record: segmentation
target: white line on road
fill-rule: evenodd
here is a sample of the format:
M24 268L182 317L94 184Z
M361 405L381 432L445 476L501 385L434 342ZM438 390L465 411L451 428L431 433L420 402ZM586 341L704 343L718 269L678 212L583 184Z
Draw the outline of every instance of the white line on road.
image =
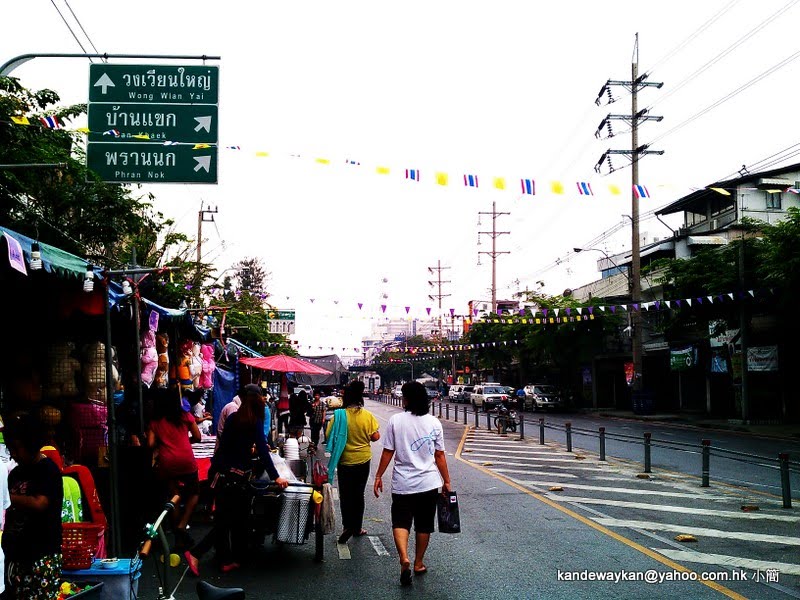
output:
M615 527L676 532L694 535L699 537L716 538L722 538L800 546L800 538L795 537L724 530L679 525L657 522L628 520L609 518L594 518L593 520L606 527Z
M367 536L373 547L378 556L389 556L389 553L378 536Z
M525 449L517 446L512 449L502 448L500 444L494 444L472 443L468 442L465 447L480 450L486 449L509 453L531 455L559 456L568 457L574 457L573 453L561 452L554 450L550 451L544 450Z
M699 493L694 493L672 492L653 490L648 490L637 488L631 488L604 486L597 486L578 484L562 484L553 482L533 481L528 481L516 480L520 483L545 487L556 485L566 485L565 490L569 491L570 489L632 494L633 495L651 495L680 498L702 499L711 500L730 500L730 497L714 496Z
M568 473L557 473L546 471L536 471L517 469L493 468L492 470L499 473L510 473L532 475L540 475L556 477L577 478L577 475Z
M337 543L337 548L338 554L340 559L347 560L351 559L351 556L349 548L347 544L343 544Z
M713 565L718 565L733 568L742 568L757 571L763 571L769 569L777 569L781 575L800 575L800 565L796 564L750 559L725 555L702 553L690 550L680 550L652 548L654 550L673 560L681 562L690 562Z
M800 522L800 517L777 515L761 512L739 512L676 506L664 505L602 499L596 499L573 497L547 493L546 497L552 500L560 502L571 502L579 504L594 504L648 510L689 514L693 516L699 515L758 520L772 520L795 523Z
M570 471L584 471L601 472L600 468L579 466L570 466L554 464L537 464L534 462L529 463L509 462L502 461L504 462L498 464L503 467L512 466L555 469L562 469ZM475 463L480 461L471 461ZM492 455L484 455L490 457Z
M502 454L496 454L503 451L496 450L492 453L484 452L477 452L469 453L473 456L482 456L500 458L522 459L526 456ZM578 464L578 461L574 458L548 458L537 456L531 456L530 458L535 461L552 462Z

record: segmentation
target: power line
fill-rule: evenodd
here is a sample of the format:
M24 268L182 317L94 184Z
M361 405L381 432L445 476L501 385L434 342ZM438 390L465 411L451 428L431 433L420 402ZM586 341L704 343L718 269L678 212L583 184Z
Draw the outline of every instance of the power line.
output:
M681 89L701 74L710 68L752 37L785 12L794 6L799 0L791 0L781 8L722 51L672 87L669 92L658 98L649 106L647 110L660 103L662 103L668 98Z
M56 4L54 0L50 0L52 4L58 13L62 20L69 30L73 37L85 55L87 52L85 48L62 13ZM90 62L93 62L91 58L89 58Z
M75 13L69 3L68 0L64 0L65 4L69 10L75 20L79 26L84 35L89 42L94 51L99 54L99 52L88 34L82 24L80 20Z

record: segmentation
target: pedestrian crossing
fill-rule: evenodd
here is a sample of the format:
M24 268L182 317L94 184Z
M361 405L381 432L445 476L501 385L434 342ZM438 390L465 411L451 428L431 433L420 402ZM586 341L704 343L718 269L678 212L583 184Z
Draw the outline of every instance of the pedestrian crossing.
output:
M697 573L744 568L748 573L748 579L774 589L762 592L770 596L779 591L791 597L800 597L800 509L783 509L780 498L758 494L746 489L716 484L709 488L701 488L697 479L673 473L659 473L657 469L647 478L640 478L641 466L625 461L600 461L596 454L575 448L572 453L556 443L540 445L537 440L522 440L514 436L501 436L492 431L470 429L463 444L461 458L503 476L551 501L584 515L599 525L620 532L666 558L685 565ZM693 542L677 542L678 534L693 536ZM746 505L756 505L758 510L743 510Z

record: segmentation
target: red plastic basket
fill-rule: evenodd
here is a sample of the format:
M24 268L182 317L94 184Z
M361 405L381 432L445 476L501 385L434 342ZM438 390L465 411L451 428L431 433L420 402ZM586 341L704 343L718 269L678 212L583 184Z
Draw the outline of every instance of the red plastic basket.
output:
M104 525L92 523L62 523L62 567L66 570L77 570L90 568L97 551L101 535L104 531Z

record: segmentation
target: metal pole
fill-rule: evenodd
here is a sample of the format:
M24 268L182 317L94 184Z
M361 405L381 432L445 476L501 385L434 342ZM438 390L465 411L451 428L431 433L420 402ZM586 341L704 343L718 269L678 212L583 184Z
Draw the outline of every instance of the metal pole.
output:
M465 405L463 408L463 424L466 425L467 423L467 408Z
M651 432L644 432L644 473L651 473Z
M638 113L638 92L639 86L638 77L638 34L637 32L632 66L631 89L632 96L631 117L632 134L631 141L632 190L631 197L632 236L631 257L631 303L636 304L641 303L641 272L640 249L639 204L635 190L639 177L639 164L638 122L641 117ZM642 337L643 333L641 325L642 319L641 311L632 307L630 313L632 332L632 350L633 374L632 389L635 394L643 391L643 374Z
M792 508L791 487L790 480L789 457L789 453L780 453L779 455L781 478L781 483L783 503L783 508Z
M111 539L111 549L114 556L121 556L121 527L119 503L118 455L116 418L114 398L113 367L109 282L106 278L103 283L104 291L105 334L106 392L108 407L108 421L109 437L108 442L110 466L109 480L110 484Z
M449 411L450 413L449 407L449 403L445 405L446 420L449 420Z
M520 414L520 439L523 440L524 438L524 415Z
M35 58L100 58L104 59L115 58L155 59L164 60L221 60L221 56L193 55L165 55L157 54L153 55L139 54L77 53L31 53L17 56L4 63L0 68L0 76L9 76L12 71L17 67Z
M473 410L475 425L475 429L478 429L479 427L479 417L478 412L474 407Z
M572 439L571 422L566 422L565 424L566 440L567 452L572 452Z
M605 431L605 427L600 427L599 430L600 454L599 461L606 461L606 446Z
M702 446L702 480L701 487L709 487L710 458L710 440L706 439L701 440Z
M486 425L488 430L491 430L490 413L488 412L486 412Z
M545 442L545 419L543 418L539 418L539 444L544 446Z
M438 416L441 420L442 416L442 404L440 401L438 404Z

